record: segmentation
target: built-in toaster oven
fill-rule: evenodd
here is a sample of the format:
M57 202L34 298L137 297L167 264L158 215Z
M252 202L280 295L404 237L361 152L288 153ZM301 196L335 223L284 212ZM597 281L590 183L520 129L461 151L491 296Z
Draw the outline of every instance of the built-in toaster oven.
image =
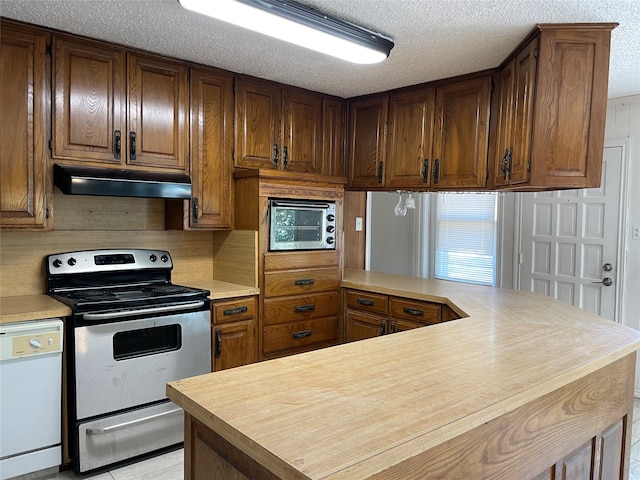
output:
M336 202L327 201L283 199L269 199L269 223L270 227L269 240L269 251L310 250L335 249L336 221Z

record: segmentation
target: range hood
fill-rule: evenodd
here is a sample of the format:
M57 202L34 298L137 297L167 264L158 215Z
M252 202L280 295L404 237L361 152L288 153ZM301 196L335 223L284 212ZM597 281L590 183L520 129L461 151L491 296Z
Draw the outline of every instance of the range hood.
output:
M191 199L192 187L190 177L184 174L149 172L133 171L117 169L72 166L54 164L54 185L60 189L64 194L77 195L160 198L173 199Z

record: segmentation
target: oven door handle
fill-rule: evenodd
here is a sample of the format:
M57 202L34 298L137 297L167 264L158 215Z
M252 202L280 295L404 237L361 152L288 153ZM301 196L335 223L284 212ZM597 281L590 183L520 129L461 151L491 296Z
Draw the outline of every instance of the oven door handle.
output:
M86 430L86 434L91 436L102 435L110 433L155 420L161 417L177 414L183 411L180 407L169 411L163 412L138 419L102 428L89 428Z
M98 313L88 313L83 315L83 319L89 321L109 320L152 313L163 313L167 312L184 311L204 306L204 301L197 301L183 304L160 307L145 308L132 310L114 312Z

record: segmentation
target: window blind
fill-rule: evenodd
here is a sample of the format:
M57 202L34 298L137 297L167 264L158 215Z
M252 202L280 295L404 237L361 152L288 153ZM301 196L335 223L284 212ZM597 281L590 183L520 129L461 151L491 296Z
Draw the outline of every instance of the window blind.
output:
M435 278L488 285L495 285L497 218L497 197L495 193L470 194L438 193L437 198L436 213Z

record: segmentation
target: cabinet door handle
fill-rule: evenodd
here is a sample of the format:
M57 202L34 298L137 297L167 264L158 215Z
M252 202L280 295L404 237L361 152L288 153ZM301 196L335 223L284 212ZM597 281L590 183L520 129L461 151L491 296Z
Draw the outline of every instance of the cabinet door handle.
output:
M301 331L292 333L292 338L295 339L300 339L312 336L312 331L310 330L303 330L305 331Z
M287 146L283 146L283 169L287 171L289 158L288 155L288 148Z
M223 310L223 316L230 316L239 314L244 313L248 311L248 307L246 306L242 306L240 307L239 307L228 309Z
M119 160L121 159L121 131L119 130L115 130L114 133L114 159Z
M220 358L221 354L221 346L222 340L221 336L222 334L221 330L217 330L215 333L215 358Z
M380 162L378 166L378 183L382 184L383 180L383 176L384 162Z
M315 305L313 304L309 304L305 305L300 305L295 307L294 310L296 312L305 312L314 311L315 309Z
M507 165L508 149L505 149L505 151L500 163L500 166L503 173L504 179L505 181L507 178Z
M367 306L374 306L374 301L372 300L361 298L357 298L356 302L358 303L356 304Z
M423 162L422 175L423 183L427 183L428 181L429 167L429 160L427 159L426 158Z
M434 184L438 184L439 180L440 165L440 161L439 159L435 159L433 171L434 180Z
M314 279L298 279L300 280L295 280L294 283L295 286L302 286L313 285L314 283Z
M279 145L275 144L273 146L273 167L276 168L277 168L279 160L279 155L278 146Z
M379 334L381 336L386 334L386 320L384 320L381 322Z
M193 225L198 223L199 209L199 201L197 197L192 198L192 221Z
M416 316L422 316L424 315L424 311L417 309L408 307L404 307L403 310L405 313Z
M508 160L507 173L509 180L511 177L512 172L513 156L513 148L510 148L508 154Z
M391 324L390 333L396 333L397 331L397 326L395 322Z
M136 158L136 133L132 131L129 133L130 147L129 156L130 160L135 160Z

